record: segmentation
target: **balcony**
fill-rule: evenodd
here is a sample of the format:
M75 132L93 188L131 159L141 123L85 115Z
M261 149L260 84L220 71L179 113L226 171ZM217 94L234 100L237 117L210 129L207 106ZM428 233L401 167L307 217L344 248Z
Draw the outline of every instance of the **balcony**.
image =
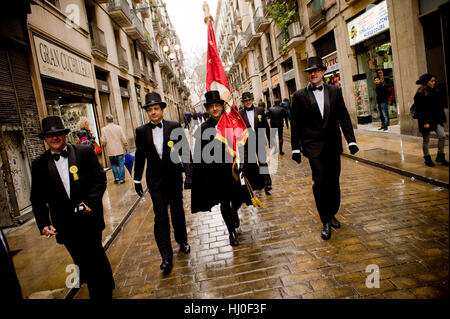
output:
M238 12L234 11L233 14L233 20L235 25L241 25L242 23L242 18Z
M265 32L270 25L271 21L270 19L264 17L264 10L260 7L258 7L255 11L255 13L253 17L254 27L255 33L264 32Z
M250 51L250 50L245 44L245 40L241 40L238 44L234 52L234 57L235 63L237 63L241 61L245 56L246 53Z
M252 47L256 44L263 33L262 32L258 33L256 33L253 31L253 27L251 23L250 23L246 30L244 34L245 40L246 38L246 43L247 47Z
M171 64L166 57L165 54L162 54L162 58L160 60L160 67L161 71L163 71L167 73L170 77L173 77L174 74L172 68Z
M302 25L301 25L299 21L291 23L288 27L289 41L286 46L286 49L289 50L296 47L305 41L307 39L303 36L304 32L304 29Z
M91 40L91 47L92 55L96 58L102 60L106 60L108 56L105 37L104 32L95 24L91 22L90 24Z
M114 21L122 27L130 27L133 23L132 19L131 12L128 2L125 0L112 0L114 1L110 1L107 5L107 9L110 16Z
M136 14L132 13L131 15L132 19L132 24L130 27L124 28L125 33L133 40L137 40L142 44L146 42L146 39L144 33L144 29L141 20L138 18Z
M266 8L269 6L270 6L277 0L262 0L264 4L263 15L265 17L267 17L269 12L268 11Z
M137 78L141 78L141 67L138 59L134 57L133 58L133 75Z
M266 56L267 64L269 64L274 61L272 50L270 46L267 46L265 52L266 52Z
M161 81L163 82L163 91L168 93L169 91L169 87L166 81L165 80Z
M118 45L117 49L119 66L120 69L125 72L128 72L129 68L129 66L126 51L124 48L119 45Z
M320 28L326 24L326 12L323 4L323 0L313 0L308 3L307 4L307 8L309 19L309 23L310 29L314 31Z

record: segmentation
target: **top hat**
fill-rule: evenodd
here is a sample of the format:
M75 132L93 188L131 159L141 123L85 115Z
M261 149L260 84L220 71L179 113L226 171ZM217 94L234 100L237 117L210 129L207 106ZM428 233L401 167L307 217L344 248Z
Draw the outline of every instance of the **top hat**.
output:
M242 102L249 100L253 100L253 97L251 93L249 92L243 92L241 99Z
M416 84L427 85L427 84L435 75L428 73L424 73L426 74L421 75L417 81L416 80Z
M225 101L221 99L219 91L214 90L212 91L207 91L205 94L206 101L204 104L205 107L207 107L211 104L213 103L217 103L224 104L225 102Z
M154 92L150 92L145 95L145 104L141 107L144 108L144 109L150 106L158 104L162 107L160 108L163 109L166 107L166 103L161 100L161 96L158 93Z
M317 56L313 56L313 57L308 58L307 63L307 67L304 71L304 72L308 72L312 71L316 69L320 69L324 71L328 70L327 69L326 65L325 67L324 65L321 58Z
M67 134L71 131L70 130L65 128L62 120L59 116L51 116L44 118L42 121L42 131L38 136L42 139L46 136L44 135L61 133L63 134Z

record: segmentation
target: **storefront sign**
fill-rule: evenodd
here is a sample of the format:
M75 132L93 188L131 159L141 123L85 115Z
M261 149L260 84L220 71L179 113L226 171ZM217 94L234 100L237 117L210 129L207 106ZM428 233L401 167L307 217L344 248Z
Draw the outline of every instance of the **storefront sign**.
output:
M325 74L337 71L338 69L339 71L339 65L336 52L334 52L329 55L325 57L323 57L323 63L327 68Z
M93 78L91 63L87 60L76 55L65 49L34 35L34 41L39 67L41 75L47 76L68 82L95 89L95 86Z
M262 89L264 90L268 89L268 80L266 80L262 82Z
M379 4L365 13L358 17L353 20L347 24L349 37L351 46L366 40L388 29L389 29L389 23L387 7L386 1L384 1Z
M272 87L274 87L278 85L279 83L279 76L280 75L276 74L275 75L271 77L271 81Z

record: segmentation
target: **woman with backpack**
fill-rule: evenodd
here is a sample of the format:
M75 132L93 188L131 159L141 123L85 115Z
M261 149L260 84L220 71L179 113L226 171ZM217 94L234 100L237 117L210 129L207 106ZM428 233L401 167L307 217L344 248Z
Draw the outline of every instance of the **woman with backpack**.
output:
M435 89L436 83L436 76L429 73L427 73L420 76L420 77L416 82L416 84L420 85L414 97L414 101L416 112L416 117L418 121L419 130L422 134L423 138L423 151L426 166L433 167L435 166L431 158L429 151L430 132L435 131L438 137L438 153L435 160L445 166L449 166L449 162L445 158L444 145L445 147L445 137L444 124L446 121L446 117L438 91Z

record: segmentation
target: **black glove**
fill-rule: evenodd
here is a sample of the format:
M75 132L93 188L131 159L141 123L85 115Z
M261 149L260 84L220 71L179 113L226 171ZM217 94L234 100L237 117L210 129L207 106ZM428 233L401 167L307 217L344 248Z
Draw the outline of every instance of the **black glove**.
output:
M192 189L192 180L190 178L186 178L184 184L184 188L185 190Z
M301 154L299 153L293 153L292 155L292 159L299 164L301 163Z
M138 197L142 197L143 196L143 192L142 185L141 183L135 183L135 189L136 193L140 196Z
M359 147L358 149L357 145L352 145L350 146L349 147L350 153L353 155L357 153L359 151Z

